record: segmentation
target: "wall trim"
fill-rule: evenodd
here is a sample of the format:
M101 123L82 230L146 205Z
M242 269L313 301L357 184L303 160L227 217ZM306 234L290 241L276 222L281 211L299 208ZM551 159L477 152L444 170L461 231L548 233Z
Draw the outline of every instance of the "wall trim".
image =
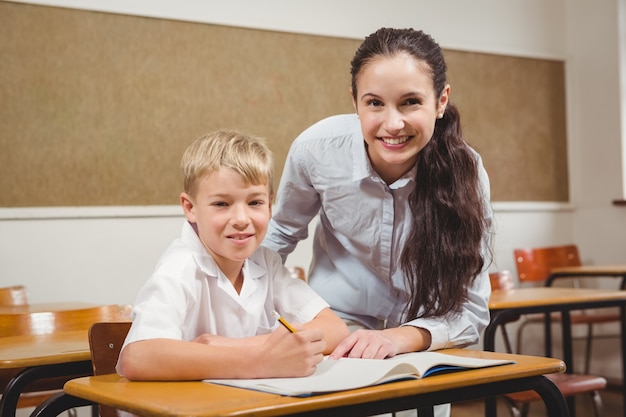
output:
M0 221L29 220L81 219L104 219L127 218L152 218L159 217L166 218L183 216L182 208L178 205L162 205L160 206L106 206L88 207L84 206L78 207L35 207L13 208L0 208ZM545 212L574 211L574 206L569 203L545 202L492 202L494 212Z
M0 208L0 221L15 220L44 220L67 219L104 219L127 218L149 218L160 217L164 218L175 217L183 217L182 208L178 205L164 205L160 206L109 206L87 207L56 207Z

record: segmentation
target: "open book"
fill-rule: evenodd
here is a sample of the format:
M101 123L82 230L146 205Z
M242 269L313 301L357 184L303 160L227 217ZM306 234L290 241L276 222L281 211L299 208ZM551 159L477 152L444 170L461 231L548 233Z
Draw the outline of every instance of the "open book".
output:
M415 352L398 355L387 359L369 359L343 358L336 360L326 358L319 364L315 373L307 377L295 378L237 379L208 379L204 381L208 382L290 396L307 396L337 391L353 389L407 379L419 379L438 373L457 371L514 363L509 360L493 360L451 355L437 352Z

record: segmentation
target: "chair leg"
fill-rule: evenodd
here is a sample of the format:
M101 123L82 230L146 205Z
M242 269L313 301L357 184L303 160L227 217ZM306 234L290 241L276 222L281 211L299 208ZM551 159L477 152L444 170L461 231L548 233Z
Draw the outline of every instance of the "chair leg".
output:
M593 332L593 325L594 324L590 323L587 326L587 334L585 352L584 374L589 374L590 369L591 355L592 346Z
M521 350L522 332L524 328L530 322L527 320L523 320L518 327L517 331L516 340L516 348L514 352L510 352L513 353L520 354Z
M511 417L522 417L522 414L516 402L505 396L503 397L507 404Z
M601 417L603 413L603 404L601 396L599 391L595 390L597 391L592 391L590 394L595 417Z
M529 401L525 403L523 403L521 407L521 417L528 417L530 405Z
M512 347L508 333L504 324L501 324L500 328L501 328L502 335L505 346L506 351L509 353L513 353L512 348Z

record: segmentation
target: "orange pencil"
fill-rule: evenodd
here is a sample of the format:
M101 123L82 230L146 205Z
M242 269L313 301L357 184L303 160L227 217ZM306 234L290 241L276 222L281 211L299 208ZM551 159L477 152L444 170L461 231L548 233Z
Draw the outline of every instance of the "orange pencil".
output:
M292 333L295 333L297 330L282 317L278 312L274 311L272 311L272 313L277 320L286 328Z

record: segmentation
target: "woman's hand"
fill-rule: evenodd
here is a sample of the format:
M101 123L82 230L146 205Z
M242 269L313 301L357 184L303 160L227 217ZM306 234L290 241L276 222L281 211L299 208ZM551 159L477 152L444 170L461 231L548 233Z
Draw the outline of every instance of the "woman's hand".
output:
M393 356L398 353L393 340L381 330L372 330L358 329L352 333L342 341L330 355L331 359L337 359L345 356L355 358L382 359Z
M394 356L401 353L425 350L430 346L431 341L430 332L424 329L411 326L401 326L401 327L379 330L358 329L352 333L342 341L330 355L333 360L342 357L381 359Z

